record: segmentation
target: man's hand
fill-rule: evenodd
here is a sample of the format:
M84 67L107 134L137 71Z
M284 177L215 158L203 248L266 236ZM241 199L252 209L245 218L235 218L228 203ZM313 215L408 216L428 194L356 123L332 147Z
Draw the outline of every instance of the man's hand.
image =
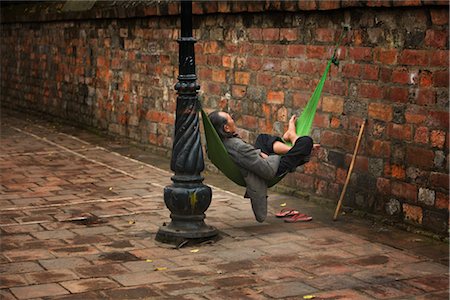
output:
M268 155L262 152L260 152L260 156L264 159L268 158Z

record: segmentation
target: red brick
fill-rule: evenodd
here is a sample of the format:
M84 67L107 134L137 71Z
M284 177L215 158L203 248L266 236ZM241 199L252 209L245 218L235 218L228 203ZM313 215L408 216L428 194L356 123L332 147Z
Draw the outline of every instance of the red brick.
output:
M431 66L435 66L448 67L449 63L449 55L448 50L437 50L435 51L429 51L429 54L431 58L430 63Z
M429 111L427 117L427 123L431 126L433 126L444 129L448 129L449 127L449 112L447 111Z
M300 0L302 1L298 1L298 5L300 10L316 10L317 8L317 4L315 0Z
M377 140L369 140L367 144L368 149L367 150L368 154L374 157L384 157L386 158L390 156L390 143L388 142Z
M405 68L401 67L403 68L398 68L393 70L392 73L392 82L396 83L405 84L410 84L411 82L411 78L410 80L411 75L409 74L411 74L407 68Z
M326 57L327 52L327 48L323 46L317 46L309 45L311 46L306 46L306 54L309 59L314 59L314 58L318 59L322 59L325 57Z
M298 38L298 29L283 28L281 29L280 30L280 40L293 41L297 40Z
M438 192L436 194L435 207L439 209L449 209L449 198L448 193L446 194Z
M370 103L368 109L368 113L369 117L380 120L384 121L389 122L392 120L393 116L393 111L392 106L381 103Z
M390 172L391 172L391 176L394 178L402 180L405 179L406 175L406 172L404 167L399 165L391 165Z
M408 102L409 94L409 89L405 87L390 87L388 90L388 99L395 102L406 103Z
M267 99L268 103L277 104L283 104L284 102L284 92L280 91L269 91L267 95Z
M218 12L218 3L214 1L206 2L204 2L204 4L205 12L209 14Z
M257 80L256 78L257 85L261 86L265 86L268 87L272 85L273 76L269 74L265 73L258 73L257 76Z
M259 71L261 69L262 65L262 59L258 57L248 57L247 60L247 65L250 70L255 71Z
M336 133L331 131L322 131L320 143L324 145L324 146L335 147L337 146L338 142L338 137Z
M390 137L395 139L402 140L410 141L412 137L412 129L411 125L407 125L407 124L404 125L392 123L389 123L388 129L387 132Z
M377 190L380 194L385 195L389 195L391 192L391 181L388 179L379 177L378 179L377 177Z
M207 64L211 66L215 66L220 67L222 64L222 60L221 56L217 55L208 55L207 58Z
M329 10L338 9L341 7L339 1L329 0L320 0L322 1L318 1L318 9L321 10Z
M433 188L443 188L444 190L448 190L449 188L449 174L445 173L446 174L442 173L432 172L430 174L430 182Z
M219 47L217 42L215 41L205 41L203 47L203 54L214 54L218 53Z
M389 68L382 67L380 70L380 80L385 83L392 83L392 70Z
M290 57L303 57L306 53L306 46L304 45L288 45L287 48L287 55Z
M401 182L392 181L391 184L391 194L400 198L415 202L417 201L417 188L415 185L407 183Z
M235 72L234 76L235 80L235 83L238 84L244 85L248 85L250 81L250 73L248 72Z
M433 130L431 133L430 139L432 148L433 147L436 147L440 149L444 148L446 135L444 131L437 130Z
M359 92L358 94L360 97L374 99L382 99L383 97L383 89L380 85L372 84L359 84Z
M265 54L272 57L283 57L285 56L286 48L284 45L267 45L266 48Z
M280 30L277 28L263 28L262 31L262 37L264 41L272 41L279 40L280 36Z
M223 70L213 70L212 73L212 80L216 82L226 83L226 72Z
M427 127L418 127L417 129L416 127L414 138L415 143L422 144L428 144L429 138L429 132Z
M431 87L432 85L432 73L428 71L423 71L421 72L420 73L420 78L419 85L422 87Z
M378 80L379 68L378 66L372 65L367 64L362 66L362 78L368 80Z
M399 64L411 65L416 66L424 66L428 65L430 54L428 51L422 50L414 50L406 49L401 52L399 60Z
M226 68L231 68L233 65L233 61L231 56L223 56L222 59L222 66Z
M335 30L330 28L317 28L315 34L315 40L321 42L333 42L334 40L335 34Z
M361 74L361 65L357 64L345 64L342 69L342 73L345 77L352 78L359 78Z
M358 61L372 61L372 48L366 47L354 47L349 49L349 58Z
M60 282L64 287L72 293L79 293L89 291L108 289L114 288L119 286L117 283L108 278L104 278L98 277L100 278L83 279L68 281Z
M422 5L421 0L396 0L398 1L394 1L393 6L420 6Z
M407 147L406 156L407 164L410 165L421 167L428 169L432 168L434 164L434 153L433 151L417 147L409 146Z
M249 40L252 41L258 41L262 40L262 35L263 33L261 28L249 28L247 29Z
M313 125L316 127L323 128L328 128L330 123L330 118L328 114L324 114L317 112L315 116L313 121Z
M430 11L431 19L433 24L438 25L444 25L448 24L449 18L449 13L448 9L436 8L438 9L431 8Z
M246 88L245 86L237 85L232 85L232 96L238 98L243 98L246 94Z
M405 220L409 220L415 222L419 224L422 224L423 216L422 208L417 206L412 205L405 203L403 203L403 211Z
M396 64L398 55L398 51L395 49L389 49L377 48L375 51L375 62L378 62L385 65L389 65Z
M444 70L446 71L435 71L433 74L433 86L436 87L448 87L449 85L449 74L448 70Z
M435 48L444 49L447 47L448 43L448 31L444 31L432 30L430 29L426 31L425 41L425 45L428 46Z
M249 129L256 129L258 126L258 122L257 118L253 116L243 115L242 118L242 122L245 127Z
M325 112L329 112L337 114L341 114L343 112L344 100L342 97L334 96L324 96L322 100L322 110Z
M416 124L420 124L424 123L427 117L427 113L423 107L417 106L409 106L406 111L405 114L405 118L408 124L409 123Z

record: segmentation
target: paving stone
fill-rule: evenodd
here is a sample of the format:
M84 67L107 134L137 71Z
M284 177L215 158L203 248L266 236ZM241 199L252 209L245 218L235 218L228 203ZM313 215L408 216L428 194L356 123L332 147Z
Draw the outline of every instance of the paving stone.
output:
M99 291L93 291L89 292L72 294L60 296L44 297L45 300L72 300L101 300L105 299L105 296L101 293L100 289Z
M162 283L157 284L153 285L155 286L166 294L172 296L176 296L186 294L203 294L215 288L208 284L203 283L199 281L193 280L185 280L180 282Z
M221 289L217 291L209 293L206 294L205 297L211 300L226 300L230 299L251 300L258 300L269 299L263 295L262 294L262 290L257 289L255 290L248 288L242 288L240 289Z
M48 284L42 284L34 285L23 287L16 287L10 289L13 295L19 299L29 299L41 297L54 296L69 294L69 292L60 285L53 283Z
M114 288L119 286L117 283L107 278L103 278L99 277L101 278L82 279L60 282L61 285L72 293L80 293L84 292L91 291Z
M425 291L427 292L444 291L448 291L449 289L449 285L448 276L440 275L442 276L426 276L424 277L407 280L405 282L410 285Z
M339 289L341 290L337 290L322 292L315 292L314 295L314 299L318 299L322 300L329 299L329 300L336 299L355 300L359 300L374 299L376 299L367 295L351 289Z
M93 266L90 262L83 258L75 257L71 257L69 258L60 258L45 260L40 260L39 262L44 268L48 270L61 269L67 268L69 269L73 269L76 267L89 266Z
M17 298L12 295L7 289L0 289L0 299L5 300L16 300Z
M280 299L289 297L293 297L293 296L301 298L306 295L313 293L318 290L299 281L293 281L291 282L281 283L277 284L269 285L264 286L263 290L265 294L273 298Z
M50 252L45 249L32 249L28 250L14 249L16 250L12 250L6 251L2 254L6 257L11 261L16 262L22 261L26 261L42 259L47 259L55 257L50 253Z
M105 263L107 264L95 265L96 266L77 267L75 270L76 273L85 278L106 276L126 273L129 272L127 269L122 266L118 264L111 264Z
M142 272L136 272L110 276L112 278L119 283L124 286L132 286L148 284L157 283L155 282L173 281L168 276L164 274L164 271L146 271Z
M16 262L14 263L0 264L0 273L5 274L15 274L39 271L43 270L43 269L38 263L34 262Z
M20 275L0 275L0 289L14 287L18 286L22 286L27 285L28 282L26 280L24 276Z
M28 280L28 281L33 283L34 284L48 283L64 281L70 280L79 278L78 277L78 276L71 271L67 269L56 269L58 270L54 270L39 272L28 273L24 275Z
M105 299L151 299L160 296L156 289L148 286L139 286L137 287L125 288L109 289L111 290L102 291L102 293L105 297Z
M80 256L84 256L86 255L99 253L99 250L94 247L87 245L80 245L76 246L69 246L57 248L50 249L51 252L57 257L61 257Z
M377 299L386 299L404 297L411 297L416 295L420 295L424 292L405 283L393 281L395 282L391 282L375 285L371 285L364 287L361 291Z
M34 232L33 235L34 236L38 239L42 239L40 240L47 239L65 239L74 237L75 235L74 233L68 230L64 229L60 230L54 230L48 231L50 230L44 231Z

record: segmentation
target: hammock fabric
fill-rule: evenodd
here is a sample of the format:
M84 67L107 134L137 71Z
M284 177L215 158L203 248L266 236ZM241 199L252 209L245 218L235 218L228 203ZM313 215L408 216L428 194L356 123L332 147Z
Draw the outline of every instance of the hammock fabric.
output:
M207 153L208 157L211 161L224 175L237 184L244 187L247 185L238 167L231 158L219 136L204 110L201 108L202 119L204 127L206 139ZM330 67L332 63L338 65L335 55L344 35L350 27L344 24L344 29L342 32L338 42L335 47L332 57L328 62L324 72L305 108L296 122L296 134L299 136L305 136L310 134L317 107ZM280 181L283 177L276 177L268 183L268 187L271 187Z

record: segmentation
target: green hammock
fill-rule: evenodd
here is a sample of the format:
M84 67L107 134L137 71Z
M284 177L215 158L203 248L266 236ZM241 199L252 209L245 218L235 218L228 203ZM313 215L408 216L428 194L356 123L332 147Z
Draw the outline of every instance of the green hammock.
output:
M204 110L201 108L202 119L206 138L207 154L212 163L227 177L238 185L245 187L246 185L245 181L238 167L231 158L219 136ZM338 42L335 47L332 57L328 62L324 72L305 108L296 122L296 132L298 136L305 136L310 134L314 117L316 112L317 107L330 67L332 63L338 65L335 55L344 35L349 28L346 24ZM271 187L280 181L283 177L276 177L269 182L267 186Z
M211 161L224 175L237 184L244 187L247 185L238 167L231 158L219 136L206 113L201 109L202 118L206 139L207 153L208 157ZM313 121L316 111L317 105L321 96L324 84L332 62L332 60L330 60L315 90L296 123L296 132L298 136L302 136L309 135L311 130ZM280 181L283 177L276 177L267 184L271 187Z

